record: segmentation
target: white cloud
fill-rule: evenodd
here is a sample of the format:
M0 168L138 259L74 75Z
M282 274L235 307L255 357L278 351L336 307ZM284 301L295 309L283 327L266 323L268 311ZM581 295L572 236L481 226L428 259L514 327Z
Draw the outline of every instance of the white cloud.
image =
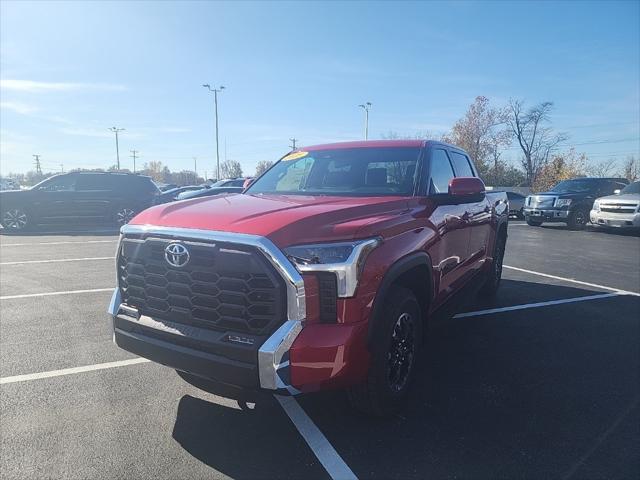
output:
M17 102L0 102L0 109L10 110L19 114L26 115L36 112L38 110L36 107L29 105Z
M67 91L90 90L122 91L127 90L125 86L116 84L94 83L60 82L45 82L28 80L8 79L0 79L0 89L28 92L36 93L47 92L62 92Z

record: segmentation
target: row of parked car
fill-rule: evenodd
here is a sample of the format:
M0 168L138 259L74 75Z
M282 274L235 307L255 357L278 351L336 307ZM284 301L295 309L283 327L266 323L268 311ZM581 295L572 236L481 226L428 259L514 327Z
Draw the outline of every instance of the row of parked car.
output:
M620 178L577 178L569 180L561 181L549 191L527 196L521 211L528 225L533 226L539 226L546 222L559 222L566 223L571 229L578 230L584 229L590 222L594 225L606 228L640 228L640 182L629 183L628 179Z
M0 192L0 221L4 230L19 231L39 225L86 225L109 224L125 225L139 212L153 205L189 198L195 198L233 192L241 192L248 179L243 178L222 180L211 184L171 188L162 192L150 177L126 173L104 172L74 172L50 177L29 189L4 191Z

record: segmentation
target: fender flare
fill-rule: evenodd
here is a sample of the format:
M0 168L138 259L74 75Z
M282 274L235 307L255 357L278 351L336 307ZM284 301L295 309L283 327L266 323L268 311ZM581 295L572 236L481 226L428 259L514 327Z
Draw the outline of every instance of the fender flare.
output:
M384 299L391 286L402 275L415 267L426 266L428 271L429 281L429 297L426 302L430 304L434 296L433 290L434 286L431 260L428 254L423 251L412 253L396 261L386 272L377 290L369 317L367 339L367 345L370 345L375 335L376 325L376 319L383 307Z

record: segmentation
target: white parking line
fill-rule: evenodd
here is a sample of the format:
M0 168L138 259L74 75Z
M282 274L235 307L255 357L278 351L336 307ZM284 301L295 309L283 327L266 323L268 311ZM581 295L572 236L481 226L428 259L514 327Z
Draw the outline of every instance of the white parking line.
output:
M0 378L0 384L5 384L35 380L87 372L132 365L151 362L150 360L143 358L133 358L135 359L124 360L78 367L28 374L5 377Z
M300 434L304 439L312 451L321 463L332 479L358 479L353 472L344 461L323 434L293 397L286 396L274 395Z
M51 296L63 295L78 294L88 293L105 292L112 292L114 289L114 287L107 288L91 289L79 290L63 291L53 292L49 292L30 294L9 295L5 296L0 296L0 300L4 300L25 298L29 298Z
M6 262L0 263L0 266L28 264L56 263L67 262L87 261L108 260L114 260L116 257L85 257L81 258L63 259L40 260L22 261Z
M604 293L600 294L564 299L526 304L504 307L462 313L455 315L454 318L462 318L485 315L496 313L519 310L549 306L570 303L613 297L623 295L623 293Z
M97 240L75 241L66 241L44 242L20 243L0 243L0 248L20 246L45 245L52 245L75 244L83 244L106 243L115 243L119 240L115 239L113 240Z
M576 284L607 290L623 294L636 296L640 296L640 293L634 292L592 283L577 280L570 278L562 277L516 267L505 265L502 266L508 269L518 271L535 275L554 279Z

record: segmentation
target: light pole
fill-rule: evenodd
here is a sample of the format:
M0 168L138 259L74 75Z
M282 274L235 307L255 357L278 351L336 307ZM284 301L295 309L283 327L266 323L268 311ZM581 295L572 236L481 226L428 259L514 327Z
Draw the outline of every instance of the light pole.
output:
M124 128L118 128L114 126L108 129L109 130L115 133L116 146L117 160L117 169L119 172L120 168L119 151L118 137L118 133L125 130Z
M365 111L365 118L364 139L368 141L368 132L369 114L369 110L372 105L371 101L364 104L357 105Z
M209 91L214 93L215 117L216 151L216 158L217 180L220 180L220 173L219 150L219 139L218 116L218 109L217 94L226 88L222 84L219 88L213 87L213 88L208 84L201 85L209 90Z

